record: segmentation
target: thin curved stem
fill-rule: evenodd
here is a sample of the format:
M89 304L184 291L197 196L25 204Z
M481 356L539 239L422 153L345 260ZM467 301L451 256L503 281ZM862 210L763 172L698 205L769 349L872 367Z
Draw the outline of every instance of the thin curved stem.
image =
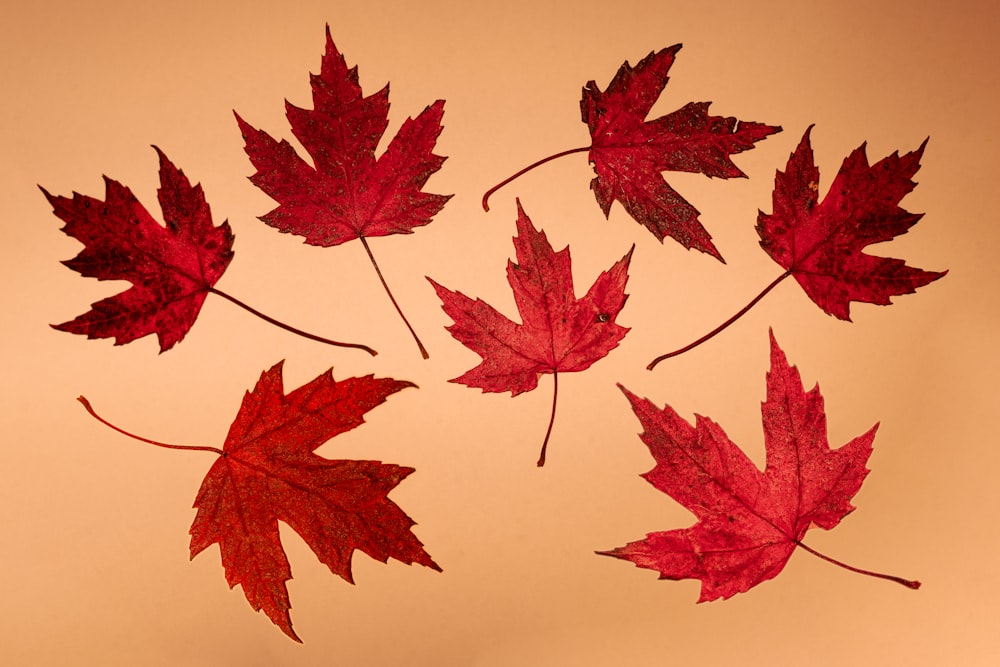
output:
M220 449L208 446L180 445L164 443L139 436L124 430L106 420L97 414L87 399L83 396L79 396L77 400L81 402L90 415L100 422L112 429L124 435L143 442L168 449L199 451L209 451L224 456L224 452Z
M922 583L914 580L908 580L897 576L874 572L854 567L827 556L809 547L804 543L797 541L796 544L816 556L820 558L850 571L861 574L895 582L914 590L919 589Z
M538 467L544 466L546 455L546 449L552 430L556 414L556 410L558 391L558 371L553 371L553 395L550 419L541 449L540 456L537 462Z
M429 359L429 354L400 308L389 288L367 242L366 236L358 235L380 280L391 302L407 327L418 347L423 359Z
M359 349L366 351L372 356L376 356L377 352L373 349L365 345L361 344L339 342L306 332L286 324L267 315L257 310L238 299L224 292L213 287L209 287L208 291L221 297L224 298L269 323L290 332L309 339L334 346Z
M712 338L731 325L746 313L767 294L786 278L792 274L790 270L780 275L742 308L738 312L714 329L691 343L683 347L668 353L661 355L656 358L647 365L647 370L653 370L660 362L688 351L698 346Z
M488 200L491 195L503 187L527 172L552 160L572 154L580 152L589 151L593 146L587 146L566 150L546 157L531 164L512 175L491 188L483 195L482 204L484 210L489 212Z

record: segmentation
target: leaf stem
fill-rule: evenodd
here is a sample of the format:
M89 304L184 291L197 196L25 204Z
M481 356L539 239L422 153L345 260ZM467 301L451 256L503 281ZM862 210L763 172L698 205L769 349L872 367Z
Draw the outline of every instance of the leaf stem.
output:
M124 430L106 420L97 414L87 399L81 395L77 399L91 415L97 420L112 429L133 439L164 448L180 450L207 451L216 453L221 456L225 455L222 450L214 447L206 446L180 445L164 443L139 436Z
M781 274L750 301L739 311L714 329L691 343L683 347L668 353L661 355L656 358L647 365L647 370L653 370L657 364L667 359L684 353L696 347L712 338L728 327L750 310L759 301L782 281L793 273L789 270Z
M429 354L400 308L391 291L375 259L365 236L358 235L380 280L390 300L410 332L419 349L423 359L429 359Z
M224 292L213 287L209 287L208 291L221 297L224 298L267 322L285 330L306 338L333 346L360 349L365 351L375 357L377 353L374 349L362 344L339 342L300 330L273 318L257 310L238 299Z
M488 200L491 195L503 187L527 172L552 160L572 154L589 150L593 147L589 145L588 146L571 149L560 152L539 160L531 164L512 175L491 188L483 195L482 204L484 210L489 212Z
M553 395L550 419L546 433L541 448L540 457L537 462L538 467L544 466L546 455L546 449L552 430L556 414L556 410L558 391L558 371L553 370Z
M796 540L796 544L814 555L820 558L850 571L861 574L895 582L914 590L919 589L922 583L914 580L908 580L897 576L874 572L854 567L827 556L811 548L802 542Z

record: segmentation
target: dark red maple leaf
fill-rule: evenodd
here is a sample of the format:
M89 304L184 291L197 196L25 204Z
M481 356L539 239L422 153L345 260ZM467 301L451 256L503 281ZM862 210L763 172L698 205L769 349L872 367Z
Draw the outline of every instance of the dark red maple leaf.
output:
M924 216L903 210L898 204L916 185L911 179L919 168L926 140L917 149L900 157L898 151L870 166L863 144L846 158L822 203L818 203L819 170L815 165L810 142L811 125L789 159L785 172L776 172L772 214L759 213L757 226L761 247L800 284L810 298L827 313L848 321L850 301L889 305L891 296L913 293L917 289L947 274L908 267L903 260L869 255L861 251L868 245L891 240L908 230Z
M553 408L538 464L544 465L546 445L554 422L559 372L583 371L616 347L630 329L617 325L616 318L628 298L624 291L628 277L628 267L634 247L608 270L600 274L584 297L578 299L574 293L569 246L555 253L544 234L535 229L518 200L517 236L513 238L518 262L508 261L507 275L522 322L517 324L480 299L473 300L460 292L451 291L428 278L442 301L444 310L455 323L446 329L459 341L483 358L480 364L452 381L489 392L511 392L512 396L534 389L541 374L552 373L554 378Z
M682 353L708 340L732 324L787 277L794 276L810 298L828 314L849 322L850 301L890 305L892 296L908 294L948 273L908 267L903 260L873 256L861 251L870 244L888 241L908 231L924 215L909 212L899 206L900 200L917 186L912 179L919 167L926 141L916 150L901 156L896 152L872 165L868 163L864 143L845 159L824 200L818 204L819 172L814 162L810 139L811 125L788 160L785 172L776 171L772 214L758 213L757 230L761 246L785 271L733 316L704 336L684 347L656 358L648 366L649 370L665 359Z
M182 340L195 321L208 294L213 293L286 330L328 344L363 349L374 355L375 351L364 345L337 342L301 331L263 314L232 296L214 287L232 260L234 238L228 222L213 225L210 209L200 183L192 186L186 176L155 146L160 162L158 197L166 226L159 224L126 186L105 176L105 201L76 193L70 198L52 195L40 186L56 215L66 223L62 231L82 242L85 247L76 257L62 263L84 276L107 280L127 280L134 285L125 291L92 304L92 309L71 321L52 326L56 329L93 338L115 338L115 344L120 345L156 333L162 353Z
M850 502L870 470L866 468L877 426L836 449L829 448L823 399L817 386L805 392L797 369L791 366L771 334L771 368L767 376L767 397L762 407L767 469L762 473L713 420L697 415L693 426L668 406L658 410L649 400L639 398L620 385L645 431L640 435L657 464L642 477L691 511L699 520L693 527L647 534L646 538L600 554L628 560L641 567L659 571L661 579L700 579L702 584L699 602L730 597L778 575L797 546L828 561L857 572L918 588L920 583L848 566L806 546L801 540L812 525L830 530L855 508Z
M250 606L266 615L291 638L301 641L292 628L286 581L293 577L279 537L278 520L285 523L298 533L332 572L352 583L351 558L356 549L384 563L391 557L407 564L417 563L441 571L410 530L415 523L386 495L414 469L375 461L326 459L313 452L326 441L365 422L362 415L413 383L369 376L336 381L329 371L286 395L283 390L281 362L262 374L255 388L246 394L221 450L213 447L171 445L135 436L100 418L83 396L80 400L95 419L131 437L167 448L214 451L220 455L205 477L194 504L198 511L191 528L191 558L218 542L229 587L241 586Z
M432 152L441 129L444 101L439 99L413 119L407 118L380 158L375 158L375 150L388 124L388 84L378 92L365 98L359 83L357 67L348 68L326 27L326 50L319 75L310 75L314 110L301 109L286 101L286 114L293 133L313 160L313 166L302 159L287 140L278 141L265 132L254 128L236 114L248 156L257 171L249 180L280 205L259 219L278 230L302 236L307 244L332 247L354 239L360 239L388 295L427 359L426 351L400 310L379 270L366 239L370 237L412 232L414 228L428 224L452 196L425 193L421 189L446 159Z
M592 142L591 146L565 151L536 162L488 191L483 197L483 205L488 211L487 200L492 193L527 171L554 158L577 152L589 151L589 159L597 173L590 186L607 218L612 204L617 199L635 220L647 228L661 241L669 235L686 248L694 248L723 260L698 218L699 212L670 186L660 173L664 171L686 171L721 178L746 177L732 161L730 155L753 148L755 143L774 133L781 131L780 127L707 114L710 102L690 103L667 115L647 121L646 117L669 80L668 73L681 44L646 55L634 68L626 61L620 68L606 90L602 92L593 79L585 85L581 102L582 121L588 125Z
M55 196L41 188L57 216L66 223L62 230L86 246L76 257L62 263L84 276L107 280L129 280L134 286L121 293L94 303L91 310L71 321L52 326L59 330L100 338L114 337L119 345L150 334L156 334L162 351L166 351L182 339L194 323L206 297L228 266L233 256L233 234L227 221L215 227L201 185L191 186L188 178L155 146L159 158L161 186L158 195L166 226L158 224L129 189L117 181L104 177L106 192L104 201L76 193L70 198Z

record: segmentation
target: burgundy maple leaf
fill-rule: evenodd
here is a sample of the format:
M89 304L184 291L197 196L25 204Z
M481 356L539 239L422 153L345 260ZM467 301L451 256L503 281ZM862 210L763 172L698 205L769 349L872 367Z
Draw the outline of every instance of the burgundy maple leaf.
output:
M947 274L907 266L903 260L870 255L863 252L867 245L891 240L907 231L923 217L899 207L899 201L917 185L912 179L919 167L926 141L916 150L901 156L896 152L869 166L864 143L845 159L824 200L818 204L819 172L815 165L810 140L811 125L788 160L785 172L776 171L772 215L759 212L757 227L761 246L785 271L733 316L707 334L690 344L656 358L648 366L649 370L663 360L691 349L713 337L737 320L783 280L792 275L813 301L828 314L848 322L851 301L890 305L892 296L911 293Z
M781 131L780 127L708 115L709 102L690 103L667 115L647 121L646 117L669 80L668 73L681 44L646 55L634 68L626 60L604 92L593 80L583 88L581 104L582 120L588 125L592 142L590 146L568 150L538 161L497 185L484 195L483 205L488 211L487 200L493 192L531 169L552 159L573 153L587 151L596 174L590 185L605 216L609 216L612 203L617 200L635 220L647 228L661 241L669 235L686 248L694 248L723 260L700 221L698 210L677 193L660 174L664 171L695 172L718 178L746 177L732 161L730 155L753 148L755 143L774 133Z
M699 602L730 597L778 575L797 546L852 571L891 580L915 589L920 583L851 567L813 550L801 541L813 525L830 530L855 508L850 502L870 470L866 468L877 426L835 450L829 447L823 400L817 386L806 393L797 369L790 365L771 334L771 369L767 376L767 398L761 406L767 465L763 474L711 419L697 415L693 426L668 406L658 410L650 400L639 398L620 385L644 429L641 437L657 464L642 477L691 511L699 521L692 527L648 534L645 539L600 554L632 561L637 566L658 571L661 579L700 579L702 584Z
M279 537L278 520L285 523L298 533L332 572L352 583L351 557L357 549L382 562L392 558L407 564L417 563L441 571L410 530L415 523L386 495L414 469L375 461L326 459L313 452L326 441L363 423L363 415L412 383L368 376L335 381L329 371L286 395L283 390L282 362L263 372L254 390L246 394L221 451L215 447L171 445L135 436L100 418L85 398L79 399L95 418L130 437L167 448L211 451L220 455L205 477L194 503L198 510L191 529L191 558L218 542L229 587L239 584L253 609L262 611L291 638L300 641L292 628L286 581L293 577Z
M76 257L62 263L84 276L107 280L127 280L134 285L125 291L92 304L92 309L71 321L52 326L58 330L85 335L89 338L115 338L116 346L155 333L162 353L183 339L194 323L208 294L213 293L286 330L328 344L363 349L374 355L375 351L364 345L338 342L307 333L271 318L215 287L233 257L233 234L227 221L214 226L208 203L200 184L192 186L186 176L155 146L160 162L158 198L166 225L159 224L126 186L105 176L105 201L76 193L70 198L52 195L40 187L53 209L55 215L66 223L62 231L82 242L85 246Z
M439 99L413 119L407 118L380 158L374 157L376 148L388 125L388 84L378 92L365 98L359 83L357 67L348 68L344 58L335 45L327 25L326 48L319 75L310 75L314 110L301 109L286 101L286 113L292 132L311 157L313 165L302 159L287 140L278 141L265 132L254 128L236 114L247 154L257 171L249 180L280 204L260 219L277 230L302 236L307 244L326 247L360 239L385 289L426 359L428 355L390 292L366 239L370 237L412 232L414 228L428 224L452 196L426 193L422 189L431 175L438 170L446 159L432 152L441 129L444 101Z
M810 298L827 313L848 321L850 301L889 305L891 296L913 293L917 289L947 274L908 267L903 260L873 256L862 252L867 245L891 240L907 231L923 217L902 209L898 204L916 185L912 178L919 168L926 141L917 149L900 157L897 152L869 166L864 143L846 158L822 203L818 203L819 170L815 165L810 140L810 126L789 160L785 172L776 172L772 214L759 213L757 226L761 247L800 284Z
M206 297L227 268L233 256L233 234L227 221L215 227L201 185L191 186L188 178L155 146L159 158L161 186L157 193L166 226L158 224L129 189L117 181L104 177L106 192L104 201L76 193L70 198L55 196L41 188L57 216L67 224L61 230L82 242L85 246L76 257L62 263L84 276L107 280L127 280L134 285L125 291L92 304L92 309L71 321L52 326L58 330L100 338L114 337L117 344L125 344L143 336L156 333L161 351L166 351L183 339L195 321Z
M489 392L510 391L512 396L534 389L541 374L552 373L554 381L552 413L537 465L542 466L555 415L559 372L583 371L616 347L630 329L617 325L616 318L628 298L624 291L628 277L628 267L634 247L608 270L600 274L585 296L578 299L574 294L569 247L555 253L544 233L536 230L518 200L517 235L514 239L517 263L508 260L507 275L522 322L517 324L480 299L473 300L460 292L451 291L428 278L442 301L444 310L455 323L446 329L459 341L483 358L480 364L452 381Z

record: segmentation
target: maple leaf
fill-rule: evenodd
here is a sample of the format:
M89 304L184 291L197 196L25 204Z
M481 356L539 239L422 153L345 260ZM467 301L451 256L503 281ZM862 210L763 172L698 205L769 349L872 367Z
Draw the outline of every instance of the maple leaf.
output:
M583 119L590 131L592 142L589 158L596 172L591 187L606 217L614 200L620 201L630 215L662 241L668 235L687 248L693 248L722 259L698 218L699 212L673 189L659 173L666 170L700 173L717 178L746 177L729 156L753 148L755 143L782 129L755 122L742 122L732 117L709 116L707 102L690 103L670 114L645 122L646 116L669 80L668 73L681 44L648 55L633 68L626 61L603 93L592 80L584 87L581 108Z
M286 395L283 390L281 361L262 374L255 388L246 394L221 450L213 447L165 444L134 435L100 418L85 398L79 399L94 418L127 436L170 449L205 450L220 454L206 476L194 502L197 513L191 528L191 558L218 542L226 578L231 588L239 584L252 608L265 614L292 639L301 641L292 628L286 581L293 577L279 537L278 520L295 530L329 569L352 584L351 557L357 549L384 563L391 557L407 564L417 563L441 571L410 530L415 523L386 495L414 469L375 461L326 459L313 452L326 441L365 422L362 415L413 383L369 376L336 381L329 371Z
M115 344L120 345L156 333L161 352L165 352L183 339L194 323L208 294L216 294L275 325L302 336L332 345L362 349L374 355L375 351L364 345L338 342L302 331L269 317L230 295L214 287L232 260L234 235L227 221L217 226L213 224L210 209L200 183L192 186L184 173L173 164L160 149L154 146L160 162L158 198L166 226L159 224L126 186L105 176L105 201L76 193L70 198L53 195L40 186L55 215L66 223L62 231L83 243L85 248L75 257L62 263L84 276L105 280L127 280L134 285L125 291L92 304L91 310L70 321L51 326L55 329L94 338L115 338Z
M215 227L201 185L192 186L184 174L172 164L160 149L153 146L159 156L161 185L158 195L166 226L158 224L129 189L117 181L104 176L106 192L104 201L74 193L72 199L53 195L41 188L57 216L67 224L61 230L82 242L86 247L75 257L62 263L84 276L107 280L127 280L134 285L125 291L92 304L92 309L71 321L52 326L58 330L100 338L114 337L118 345L155 333L162 353L182 340L195 321L208 294L227 268L233 256L233 234L227 221Z
M707 114L710 102L692 102L669 114L647 121L646 117L669 80L668 73L681 44L648 54L633 68L626 60L605 91L601 91L593 79L584 86L581 104L582 121L590 128L591 146L568 150L538 161L497 185L484 195L483 206L488 210L487 200L493 192L529 170L552 159L587 150L597 176L590 183L604 215L609 217L611 204L617 199L635 220L651 231L660 241L669 236L688 249L694 248L723 260L698 218L699 212L667 183L660 172L677 171L700 173L710 177L730 178L747 176L731 161L731 155L753 148L755 143L779 131L780 127Z
M518 262L508 261L507 275L522 323L517 324L480 299L473 300L460 292L451 291L428 278L442 301L444 310L455 323L446 329L459 341L483 358L479 365L450 381L492 392L510 391L512 396L534 389L541 374L552 373L554 380L552 413L537 465L544 465L546 445L554 422L559 372L583 371L616 347L630 329L617 325L616 318L628 298L624 291L628 277L628 267L634 247L608 270L599 275L584 297L576 298L573 286L569 246L555 253L544 234L536 229L517 200L517 236L513 238Z
M822 203L818 203L819 170L815 165L810 140L811 125L789 159L785 172L776 172L772 215L759 212L757 226L761 247L800 284L810 298L827 313L848 321L850 301L889 305L891 296L911 293L946 274L909 267L900 259L877 257L861 252L869 244L888 241L904 233L923 217L898 207L901 199L915 187L912 177L919 168L926 140L915 150L900 157L897 152L869 166L864 143L846 158Z
M824 200L818 204L819 172L815 165L810 141L811 125L788 160L785 172L776 171L772 215L758 211L757 230L761 246L785 271L734 315L710 332L688 345L656 358L647 366L650 370L661 361L689 350L710 339L732 324L786 278L793 275L812 301L827 313L850 322L850 301L890 305L892 296L907 294L946 275L948 271L934 272L907 266L903 260L873 256L861 251L870 244L889 241L907 231L923 217L899 207L899 201L917 185L912 179L919 167L926 141L916 150L901 156L896 152L872 165L868 163L864 143L845 159Z
M698 414L693 426L667 405L660 411L649 399L641 399L620 385L645 431L640 435L657 464L642 477L691 511L699 521L690 528L651 533L646 538L600 554L628 560L638 566L659 571L661 579L698 579L702 582L699 602L731 597L778 575L797 546L854 572L891 580L915 589L920 583L848 566L806 546L801 540L813 525L830 530L855 508L850 502L869 472L866 466L878 424L835 450L828 445L825 411L818 385L806 393L797 369L791 366L771 333L771 366L767 378L767 397L761 408L766 452L766 470L762 473L715 422Z
M301 109L286 101L286 113L292 132L313 160L313 166L302 159L287 140L277 141L266 132L254 128L235 113L245 144L245 150L257 172L250 177L251 182L280 204L260 219L277 230L302 236L307 244L328 247L360 239L389 297L427 359L426 352L388 288L366 239L370 237L412 232L415 227L428 224L452 196L424 193L421 188L446 159L431 152L442 129L443 99L425 108L415 119L407 118L380 158L375 158L375 150L388 124L388 84L378 92L365 98L359 83L357 67L348 68L343 55L338 51L326 26L326 50L319 75L310 75L314 110Z

